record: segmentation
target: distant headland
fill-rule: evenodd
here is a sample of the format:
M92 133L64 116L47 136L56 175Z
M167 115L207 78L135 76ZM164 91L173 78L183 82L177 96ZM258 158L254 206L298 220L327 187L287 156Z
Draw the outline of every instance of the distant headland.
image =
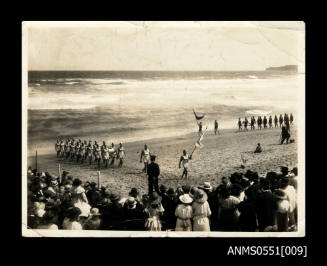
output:
M298 66L296 65L284 65L286 66L274 67L269 67L264 70L266 71L286 71L291 72L298 73Z

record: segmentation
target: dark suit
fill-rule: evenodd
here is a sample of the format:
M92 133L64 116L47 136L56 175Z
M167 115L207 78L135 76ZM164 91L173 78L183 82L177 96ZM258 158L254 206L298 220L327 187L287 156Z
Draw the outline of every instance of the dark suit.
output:
M158 178L158 177L160 174L160 169L158 164L154 162L152 162L148 165L147 170L148 178L149 192L149 196L153 191L153 186L157 193L159 193Z

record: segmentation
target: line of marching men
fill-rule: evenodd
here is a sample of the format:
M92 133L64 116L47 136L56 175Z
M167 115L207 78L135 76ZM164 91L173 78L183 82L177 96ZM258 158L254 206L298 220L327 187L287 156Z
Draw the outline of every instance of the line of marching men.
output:
M93 145L91 139L88 144L85 139L84 142L80 139L77 141L69 138L65 141L59 137L55 145L55 149L57 153L57 157L72 161L80 162L82 164L85 162L89 162L90 166L94 161L100 168L101 160L102 160L104 166L108 168L108 165L113 166L116 158L119 162L118 166L122 167L125 154L125 150L122 144L123 143L119 143L119 147L116 149L113 142L109 147L104 140L101 146L95 140ZM110 159L111 161L109 165Z
M288 131L291 123L292 124L294 119L292 113L291 113L289 117L285 112L284 117L281 113L278 119L277 115L275 115L274 120L271 115L270 115L268 119L265 115L263 119L261 116L257 116L257 121L253 115L250 120L250 123L246 116L244 120L245 121L241 121L241 117L240 119L239 117L238 124L239 131L243 130L243 125L244 127L244 131L248 131L247 126L250 125L251 129L251 130L255 130L255 126L257 122L258 128L259 129L261 130L263 124L263 128L267 128L268 124L269 128L273 128L273 121L276 129L278 127L278 123L279 123L279 127L285 126Z

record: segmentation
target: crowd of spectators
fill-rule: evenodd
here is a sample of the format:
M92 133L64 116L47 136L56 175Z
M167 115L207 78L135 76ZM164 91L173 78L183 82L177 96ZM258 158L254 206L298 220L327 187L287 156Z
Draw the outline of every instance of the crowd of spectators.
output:
M83 182L77 178L73 178L68 172L64 171L61 178L29 168L28 173L28 227L33 229L96 230L159 231L167 230L176 231L233 231L256 232L271 231L280 232L293 231L297 230L297 168L293 168L290 172L287 167L281 167L281 172L268 172L265 177L259 177L258 173L248 170L244 174L236 172L229 177L223 177L220 184L214 188L208 181L199 186L192 186L186 185L175 188L167 187L163 184L159 185L159 190L149 194L140 195L138 188L132 188L126 197L122 197L115 191L103 186L99 188L97 182Z

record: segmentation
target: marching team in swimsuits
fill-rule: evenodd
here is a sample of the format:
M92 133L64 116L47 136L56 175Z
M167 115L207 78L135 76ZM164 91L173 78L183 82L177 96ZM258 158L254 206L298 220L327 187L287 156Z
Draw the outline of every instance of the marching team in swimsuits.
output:
M88 162L90 165L94 162L96 164L100 167L102 162L103 167L114 166L115 158L119 159L118 167L122 167L125 154L125 150L121 142L116 150L113 142L109 147L104 140L101 146L95 140L93 145L91 140L82 142L80 138L77 142L72 137L65 140L58 138L55 145L55 149L57 154L57 157L69 161L80 163Z

